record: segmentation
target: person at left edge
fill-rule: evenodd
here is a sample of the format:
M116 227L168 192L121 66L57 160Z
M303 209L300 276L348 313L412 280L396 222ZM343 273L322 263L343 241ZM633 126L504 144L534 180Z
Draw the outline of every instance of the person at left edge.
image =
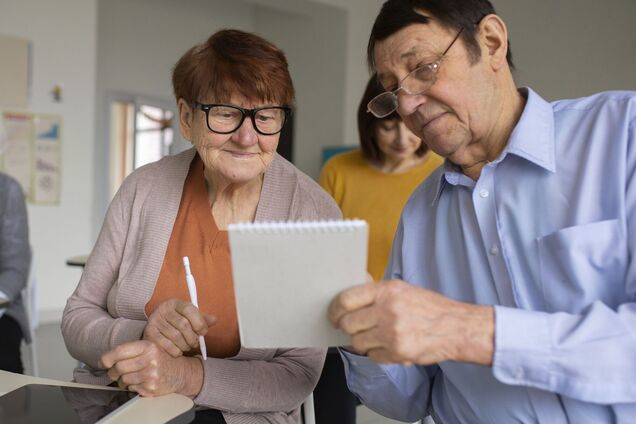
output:
M190 396L197 405L214 412L215 422L240 423L300 423L300 405L317 383L326 350L311 348L277 349L247 349L240 346L231 271L227 226L233 222L334 219L341 216L336 204L319 186L276 153L279 136L294 102L294 90L284 54L275 45L253 34L235 30L223 30L212 35L207 41L188 50L174 67L173 82L181 133L195 147L136 170L125 181L110 205L103 228L77 287L66 306L61 328L70 353L87 366L74 372L76 381L107 384L112 381L148 397L174 392ZM188 255L196 279L200 311L189 302L181 257ZM209 358L204 362L198 354L198 336L204 334Z
M26 287L31 261L31 251L29 243L27 212L23 193L18 182L7 174L0 173L0 303L4 306L0 306L0 336L3 340L0 344L0 369L21 374L23 369L20 353L21 342L24 337L29 341L28 321L21 295L22 290Z

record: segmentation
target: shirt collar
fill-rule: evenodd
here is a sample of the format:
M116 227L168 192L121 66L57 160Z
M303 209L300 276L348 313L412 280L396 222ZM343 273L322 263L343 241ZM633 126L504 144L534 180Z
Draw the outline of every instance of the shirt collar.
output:
M494 163L501 162L509 153L523 158L551 172L556 172L555 153L554 119L552 106L531 89L527 87L519 88L519 93L526 98L526 104L519 120L512 132L507 145ZM456 185L466 178L458 167L446 159L436 182L436 194L433 204L437 201L446 184Z

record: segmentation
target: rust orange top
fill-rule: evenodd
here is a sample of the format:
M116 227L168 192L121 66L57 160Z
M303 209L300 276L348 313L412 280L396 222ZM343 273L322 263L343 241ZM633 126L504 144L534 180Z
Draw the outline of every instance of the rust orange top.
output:
M208 357L224 358L238 354L240 346L228 237L227 231L220 231L215 222L209 205L203 163L197 154L192 163L184 187L178 212L158 279L152 296L145 309L148 316L164 301L174 298L190 301L189 297L182 258L188 255L192 273L196 282L199 308L203 312L217 316L217 322L209 328L205 339ZM197 349L188 354L200 353Z

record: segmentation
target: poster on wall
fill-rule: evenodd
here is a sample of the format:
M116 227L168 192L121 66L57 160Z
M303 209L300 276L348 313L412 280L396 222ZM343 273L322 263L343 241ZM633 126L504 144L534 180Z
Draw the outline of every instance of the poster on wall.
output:
M2 114L2 122L0 130L0 164L3 171L17 180L20 184L27 198L31 198L33 153L33 116L28 113L6 112Z
M1 114L0 129L0 170L14 177L20 184L29 202L37 204L44 204L55 205L60 203L61 183L61 117L55 115L35 114L16 112L5 112Z
M34 161L32 187L32 199L34 203L41 204L59 204L60 198L61 166L61 117L52 115L44 115L36 114L34 117Z

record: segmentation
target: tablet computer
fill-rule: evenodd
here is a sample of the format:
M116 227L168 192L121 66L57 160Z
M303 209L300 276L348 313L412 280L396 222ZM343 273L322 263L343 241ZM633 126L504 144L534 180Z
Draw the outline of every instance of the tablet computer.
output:
M101 421L117 408L131 401L138 396L135 392L59 386L35 384L28 384L0 396L0 423L7 424L76 424L92 424Z

